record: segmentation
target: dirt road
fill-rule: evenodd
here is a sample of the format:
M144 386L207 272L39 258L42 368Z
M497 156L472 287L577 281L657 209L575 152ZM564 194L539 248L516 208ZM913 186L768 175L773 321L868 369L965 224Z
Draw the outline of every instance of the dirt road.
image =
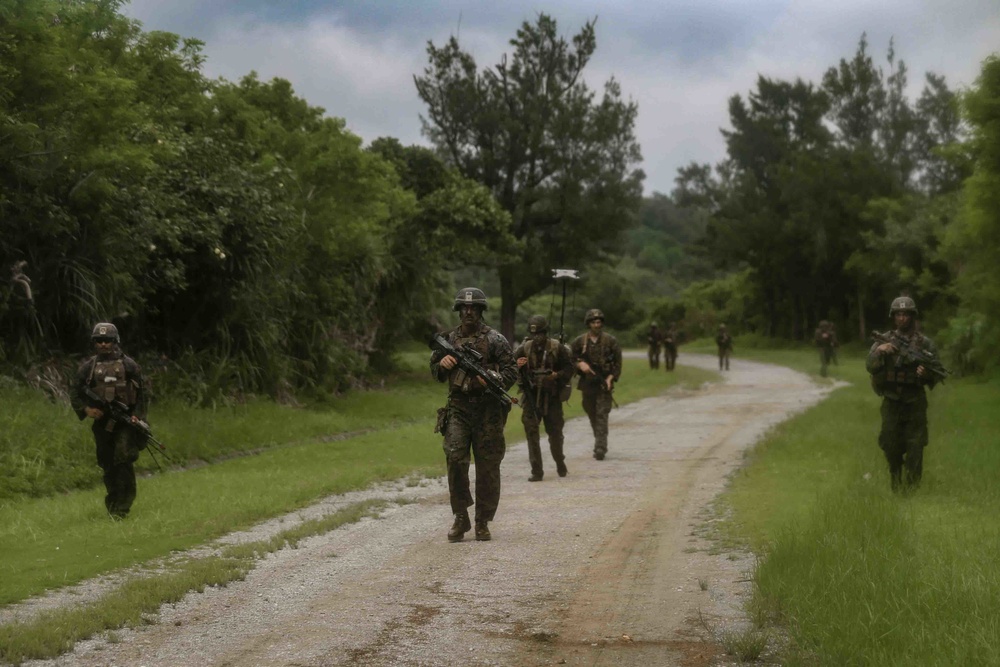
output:
M531 483L524 443L511 447L503 464L503 494L491 542L448 543L444 536L452 522L442 481L393 492L416 501L387 510L380 519L367 520L305 541L296 549L285 549L263 560L245 581L193 595L162 610L159 622L139 630L118 632L115 642L89 640L58 660L37 664L158 666L361 665L386 666L476 665L708 665L726 662L708 631L692 622L700 616L715 630L740 622L740 595L749 563L745 555L710 555L698 529L707 518L705 510L753 442L769 427L822 399L826 391L795 371L735 359L722 384L634 403L612 412L608 458L599 462L591 457L592 437L585 418L569 422L566 430L569 476L559 479L549 458L543 483ZM687 364L713 369L715 358L686 354L680 359Z

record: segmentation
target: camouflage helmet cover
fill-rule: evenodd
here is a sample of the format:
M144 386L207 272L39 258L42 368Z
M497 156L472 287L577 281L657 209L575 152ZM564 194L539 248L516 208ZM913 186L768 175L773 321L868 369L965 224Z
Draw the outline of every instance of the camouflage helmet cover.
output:
M528 318L528 330L530 334L541 333L547 332L548 326L546 318L541 315L534 315Z
M458 311L463 305L479 305L483 311L487 310L487 302L485 293L481 289L474 287L467 287L458 291L454 300L453 310Z
M589 325L592 321L600 319L603 322L605 318L603 313L600 309L594 308L589 310L588 310L585 316L585 324Z
M651 328L656 328L658 327L658 323L655 321L654 321L650 323Z
M894 316L896 312L910 312L915 315L919 312L913 299L907 296L900 296L893 300L890 307L890 317Z
M115 325L107 322L99 322L93 327L91 335L91 340L94 340L102 338L111 338L116 343L120 343L120 339L118 331Z

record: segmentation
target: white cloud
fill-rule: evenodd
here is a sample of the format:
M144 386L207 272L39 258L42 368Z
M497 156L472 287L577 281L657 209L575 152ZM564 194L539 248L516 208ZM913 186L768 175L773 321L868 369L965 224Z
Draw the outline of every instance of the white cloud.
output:
M578 31L583 22L597 15L598 50L587 72L587 80L597 90L612 74L622 83L623 93L639 103L637 133L644 153L647 191L670 192L677 168L691 161L716 162L726 151L719 129L728 125L727 99L753 89L758 74L785 79L801 78L818 83L825 70L853 54L862 33L867 31L872 57L882 65L890 38L895 37L896 54L910 67L910 95L919 95L926 70L946 75L951 87L972 84L984 57L1000 48L1000 17L995 0L923 1L815 0L748 2L733 0L659 2L635 0L609 5L593 0L559 0L543 9L530 0L513 0L505 5L467 2L421 3L419 12L401 4L395 14L382 11L377 20L362 21L365 5L343 5L276 23L251 14L229 16L236 0L228 0L203 25L208 74L235 80L255 69L265 80L278 75L291 81L298 95L346 121L347 127L367 141L382 135L395 136L405 143L422 143L418 116L425 111L411 79L426 66L426 40L440 44L459 29L462 43L482 67L495 64L522 20L532 20L539 10L553 14L567 37ZM172 29L169 19L188 25L204 5L187 0L171 3L137 0L130 13L145 21L147 29Z

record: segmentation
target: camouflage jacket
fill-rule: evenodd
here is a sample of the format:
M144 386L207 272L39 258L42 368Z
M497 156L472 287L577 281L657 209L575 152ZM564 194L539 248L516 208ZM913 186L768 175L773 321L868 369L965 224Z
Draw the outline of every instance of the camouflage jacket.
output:
M574 366L581 361L586 361L596 373L596 379L602 379L612 374L615 383L619 380L622 369L622 351L616 338L602 331L596 341L591 341L589 331L575 338L570 347L572 362Z
M461 326L442 335L455 347L461 349L467 347L474 349L482 355L484 368L499 373L501 383L507 390L517 381L518 371L511 347L506 338L497 331L484 324L480 324L478 330L470 336L462 336ZM431 355L430 368L433 377L440 382L449 382L449 395L462 395L477 396L485 393L479 382L457 367L448 370L441 367L440 362L447 354L441 350L434 350Z
M922 377L917 375L917 368L920 364L908 359L905 350L899 350L894 354L881 355L876 351L881 343L877 342L871 346L866 362L866 369L872 377L872 383L876 393L889 399L909 402L920 399L924 394L924 385L932 387L938 382L934 375L927 373ZM907 335L897 330L893 333L902 340L936 357L937 349L932 340L917 331Z
M720 352L733 350L733 342L732 337L727 333L716 335L715 341Z
M555 395L572 378L574 371L569 349L554 338L549 338L546 345L538 345L531 339L524 340L515 350L513 354L515 360L524 356L528 361L520 370L518 383L523 390L536 389L536 371L548 371L557 373L557 377L552 381L543 381L543 389Z
M82 421L86 416L85 407L95 407L94 400L86 396L83 390L90 388L105 398L120 401L130 408L131 414L143 420L147 417L148 404L145 387L145 381L139 365L130 357L117 350L110 354L93 356L82 362L77 371L76 377L70 392L71 406Z
M824 348L833 348L839 345L836 334L832 329L824 328L816 328L814 335L814 341L817 347Z

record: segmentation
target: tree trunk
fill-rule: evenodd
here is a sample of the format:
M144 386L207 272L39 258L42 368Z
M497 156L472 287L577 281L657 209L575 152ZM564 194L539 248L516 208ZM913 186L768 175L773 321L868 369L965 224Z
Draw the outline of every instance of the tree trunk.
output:
M516 312L518 303L514 288L513 266L504 266L499 269L499 276L501 292L500 331L513 346Z

